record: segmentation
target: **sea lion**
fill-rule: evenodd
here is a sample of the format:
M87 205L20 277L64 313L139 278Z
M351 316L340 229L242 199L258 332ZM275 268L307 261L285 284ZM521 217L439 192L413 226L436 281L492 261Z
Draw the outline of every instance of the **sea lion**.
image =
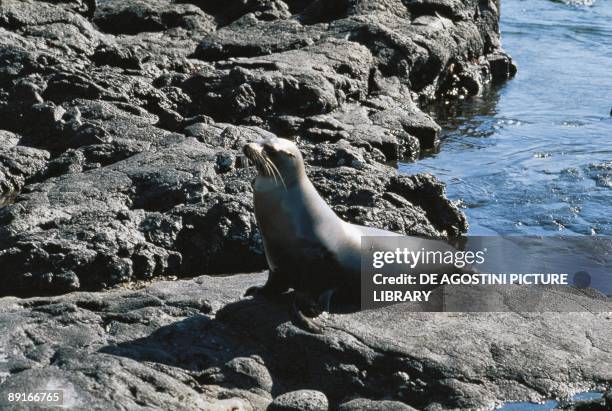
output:
M401 235L390 231L348 223L339 218L317 191L307 176L302 156L297 146L289 140L269 135L255 142L246 144L243 150L246 157L255 164L258 173L254 183L254 199L256 220L262 236L269 272L268 281L262 286L248 288L245 295L261 294L269 296L283 293L292 288L296 294L292 307L295 318L302 327L312 332L321 332L321 328L308 317L315 317L325 310L329 311L329 306L332 295L339 294L358 304L361 293L361 237L366 236L384 237ZM453 250L455 249L440 241L414 237L405 237L408 244L415 249ZM449 272L450 265L438 266L433 264L426 267L420 266L421 272Z

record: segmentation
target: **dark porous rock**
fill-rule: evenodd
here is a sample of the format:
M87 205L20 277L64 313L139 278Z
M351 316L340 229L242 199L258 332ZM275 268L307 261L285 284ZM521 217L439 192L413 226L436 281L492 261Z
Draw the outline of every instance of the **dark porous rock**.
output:
M439 198L444 197L445 190L445 186L430 174L419 174L414 176L399 175L391 179L390 186L390 192L397 194L422 208L426 213L431 223L441 231L446 231L447 235L451 237L456 237L467 230L467 222L464 215L459 211L456 205L448 201L440 203Z
M329 407L328 401L325 395L321 391L307 390L299 390L297 391L289 392L276 397L267 409L267 411L327 411Z
M362 100L367 94L371 57L368 50L357 43L335 40L293 51L286 51L268 56L235 59L220 63L214 68L206 68L185 81L182 85L183 90L190 95L194 103L193 107L188 107L193 113L209 115L218 120L230 120L237 121L254 115L262 117L281 112L285 114L302 116L328 113L350 100Z
M306 118L296 126L295 131L312 141L319 142L333 142L343 139L355 146L369 145L375 147L383 154L382 161L413 160L419 156L422 148L430 148L438 143L439 127L427 116L414 107L419 114L412 117L411 121L416 124L420 116L430 123L424 127L423 132L407 123L401 124L401 116L408 117L410 109L406 106L402 107L398 105L393 109L383 108L371 100L369 106L350 104L330 114L311 116ZM285 126L286 130L291 127L290 123ZM394 111L391 115L387 110ZM388 121L392 115L393 121Z
M267 132L260 129L217 124L197 140L193 137L170 142L153 142L158 148L131 154L101 143L87 148L99 147L94 151L79 149L66 152L50 161L44 172L58 176L26 187L12 204L0 209L0 245L0 262L14 281L5 283L0 288L4 295L56 294L77 288L90 289L163 275L194 275L201 271L227 273L264 268L262 242L253 214L251 179L254 170L242 168L238 161L241 147ZM304 143L302 151L310 164L309 174L315 185L339 215L351 222L384 228L403 233L436 236L453 236L466 230L465 218L444 196L443 186L430 176L400 177L396 171L375 161L381 154L371 147L359 148L340 142L326 147Z
M253 215L251 180L254 170L244 170L239 162L241 146L267 133L262 129L217 123L195 123L184 130L191 138L175 135L152 126L149 117L124 111L113 104L76 99L57 123L63 125L65 136L72 136L66 144L73 147L47 162L48 152L14 145L19 141L15 135L4 133L10 156L6 157L3 183L10 186L6 193L22 190L15 203L1 209L0 260L13 280L1 286L2 294L56 294L80 288L90 289L163 275L192 275L203 271L228 273L264 267L262 243ZM367 144L361 149L342 141L325 147L304 142L301 146L308 163L314 164L309 173L319 189L338 213L349 221L386 228L405 233L440 236L452 235L465 229L464 217L445 199L441 187L426 197L431 203L442 202L457 212L432 219L426 213L436 213L424 199L410 201L390 188L396 171L378 162L382 154ZM43 181L24 187L24 183L33 177ZM417 181L406 192L421 190ZM46 141L35 141L46 146Z
M325 327L324 334L309 334L290 323L289 296L277 302L262 299L240 298L245 288L265 282L266 272L225 277L203 276L191 280L159 281L137 289L120 288L103 292L75 292L63 296L26 299L0 298L0 409L8 408L7 393L63 388L65 405L78 409L143 408L173 410L191 409L254 410L277 409L408 410L492 409L506 401L542 401L548 398L568 399L578 392L603 389L611 383L612 301L573 291L569 300L561 290L537 292L539 300L546 306L574 304L572 308L589 307L589 311L556 313L423 313L423 306L404 304L354 313L328 314L318 319ZM504 297L510 306L523 300L511 292Z
M19 145L20 137L12 133L0 129L0 205L2 202L1 198L7 198L20 191L25 185L30 180L42 173L45 169L50 155L47 151Z
M465 98L515 74L516 66L500 47L497 4L473 0L432 1L368 0L346 1L283 0L177 1L3 0L0 5L0 262L3 278L0 295L49 295L78 290L97 290L121 283L149 281L156 277L249 272L265 268L262 241L254 216L251 184L256 172L244 159L242 145L269 133L296 141L304 155L308 174L333 209L346 221L417 235L456 237L468 230L464 215L445 196L443 185L430 175L400 176L394 162L414 159L439 146L440 128L419 106L428 99Z
M555 411L607 411L612 409L612 391L608 390L607 392L601 393L601 397L593 399L577 400L561 401L562 404L555 409Z
M304 47L314 44L314 40L319 37L322 30L308 26L304 26L294 19L286 19L271 21L262 21L254 15L250 14L212 33L205 35L195 51L194 56L206 61L214 61L227 59L233 57L249 57L260 56Z
M93 21L104 32L116 34L134 34L144 32L162 31L178 27L189 29L198 29L211 24L212 18L195 5L187 4L179 4L166 0L145 1L141 0L107 0L99 4L94 13Z
M213 238L222 243L233 239L223 237L221 218L231 218L226 207L232 204L232 198L223 194L223 182L217 175L214 164L218 154L216 150L194 140L187 140L157 151L146 151L110 165L83 173L66 174L29 187L22 192L16 203L1 209L3 225L0 235L2 243L7 248L0 253L0 258L16 281L9 286L2 286L3 293L55 293L65 291L49 273L72 271L80 278L80 286L90 288L159 275L181 272L181 255L175 248L175 243L185 237L190 230L201 231L205 246L197 255L198 260L216 257L219 252L225 251L222 244L214 245ZM254 222L249 210L251 205L236 197L238 209L235 217L240 228L241 239L247 248L254 229ZM182 220L193 214L190 210L180 211L193 204L200 205L196 213L205 219L192 224L207 223L209 227L194 226ZM235 223L227 219L230 228Z
M416 409L398 401L378 401L361 398L342 403L337 410L342 411L413 411Z
M73 55L90 55L97 44L104 40L104 35L98 31L85 17L66 8L51 3L31 0L4 0L0 6L0 26L26 37L28 42L37 48L44 50L49 48L54 53L62 54L66 57Z

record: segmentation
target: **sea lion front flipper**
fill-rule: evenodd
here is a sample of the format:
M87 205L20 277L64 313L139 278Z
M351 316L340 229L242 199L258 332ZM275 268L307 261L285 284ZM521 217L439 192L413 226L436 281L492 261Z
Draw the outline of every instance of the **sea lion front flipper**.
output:
M263 286L251 286L245 291L244 296L252 296L261 295L265 297L272 297L283 293L290 289L285 278L281 273L274 271L270 271L268 278L266 282Z
M309 318L313 318L317 317L322 314L323 311L320 305L318 300L311 297L307 292L295 290L294 295L294 302L298 310L305 316Z
M294 299L291 310L294 324L306 331L316 334L321 334L323 331L323 327L317 324L313 319L321 314L322 312L317 300L310 297L310 295L302 291L294 291Z
M300 328L308 332L315 334L323 334L323 327L317 324L313 319L308 317L302 312L298 306L297 300L294 300L291 311L293 318L293 323Z

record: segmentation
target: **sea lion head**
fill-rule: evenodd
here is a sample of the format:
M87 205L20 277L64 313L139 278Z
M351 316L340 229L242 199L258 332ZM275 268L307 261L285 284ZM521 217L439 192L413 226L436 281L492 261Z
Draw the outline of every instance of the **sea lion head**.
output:
M304 162L301 154L298 148L292 141L274 136L270 136L262 138L255 142L246 144L243 150L247 158L255 164L258 172L258 179L262 179L269 180L270 183L287 187L296 182L305 175Z

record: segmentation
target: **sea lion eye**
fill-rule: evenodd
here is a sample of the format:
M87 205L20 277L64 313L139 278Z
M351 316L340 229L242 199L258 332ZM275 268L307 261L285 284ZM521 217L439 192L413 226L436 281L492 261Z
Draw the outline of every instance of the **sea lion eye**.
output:
M287 150L281 150L283 153L290 157L294 158L295 156L295 154Z

